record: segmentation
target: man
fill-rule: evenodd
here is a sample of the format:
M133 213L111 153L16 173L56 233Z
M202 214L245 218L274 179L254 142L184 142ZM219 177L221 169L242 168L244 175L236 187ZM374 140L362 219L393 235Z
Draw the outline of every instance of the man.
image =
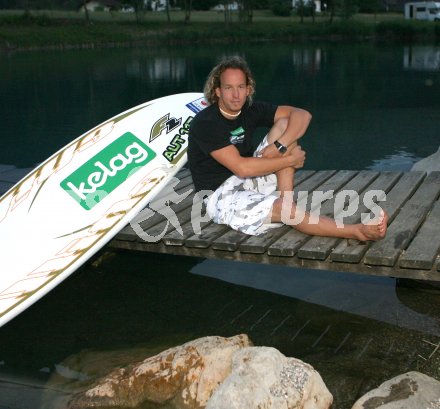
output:
M386 234L387 215L382 211L379 218L369 224L337 225L335 220L322 216L315 222L308 213L298 208L292 199L295 170L302 167L305 159L305 153L297 143L307 130L311 117L307 111L290 106L278 106L254 100L255 82L247 64L242 58L235 56L226 58L213 68L205 84L204 95L210 106L196 115L191 124L189 135L188 160L196 191L213 191L206 201L208 214L216 223L228 225L234 229L253 235L262 234L282 222L310 235L315 235L357 239L362 241L382 239ZM252 135L257 127L268 127L270 131L254 153L252 146Z

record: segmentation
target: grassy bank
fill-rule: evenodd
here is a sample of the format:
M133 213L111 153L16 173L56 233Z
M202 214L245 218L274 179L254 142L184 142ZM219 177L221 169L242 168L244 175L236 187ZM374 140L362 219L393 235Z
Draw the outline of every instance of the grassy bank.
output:
M302 23L297 16L286 17L276 17L268 11L255 12L252 24L240 22L238 15L234 15L231 22L226 26L222 12L192 12L190 24L184 24L184 12L171 12L171 21L167 21L166 13L146 13L137 17L132 13L112 13L100 12L90 13L90 22L86 21L85 15L78 12L66 12L52 11L25 13L21 11L1 11L0 16L0 49L27 49L116 46L143 44L160 44L263 41L270 40L303 41L314 39L337 40L379 40L411 42L421 40L440 40L440 24L427 22L403 20L403 16L395 14L371 15L358 15L347 21L338 19L330 22L328 16L320 16L313 21L307 17Z

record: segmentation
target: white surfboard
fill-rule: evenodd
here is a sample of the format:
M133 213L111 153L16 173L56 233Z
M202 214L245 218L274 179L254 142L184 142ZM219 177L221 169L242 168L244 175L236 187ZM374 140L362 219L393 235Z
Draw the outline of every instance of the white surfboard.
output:
M157 99L135 107L112 118L79 137L56 153L31 172L0 198L0 327L31 305L65 279L114 237L132 218L156 196L172 176L176 174L186 162L188 129L193 116L206 106L202 93L185 93Z

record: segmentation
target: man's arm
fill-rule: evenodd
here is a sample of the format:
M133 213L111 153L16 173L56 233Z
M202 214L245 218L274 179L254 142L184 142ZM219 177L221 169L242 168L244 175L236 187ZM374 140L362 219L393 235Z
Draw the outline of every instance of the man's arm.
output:
M251 157L242 157L237 148L233 145L229 145L225 147L211 152L211 156L218 162L227 168L237 176L243 178L250 177L261 176L276 172L287 167L293 167L298 168L302 167L305 159L305 154L299 146L293 149L290 149L285 155L273 158Z
M282 118L287 118L288 122L285 132L278 138L279 142L288 147L291 143L295 142L304 135L310 123L312 116L309 112L303 109L290 106L279 106L275 114L275 122Z
M303 136L307 129L311 120L312 116L309 112L303 109L290 106L279 106L275 112L274 125L268 136L269 145L261 152L265 158L279 157L281 155L273 143L275 140L287 147L296 143Z

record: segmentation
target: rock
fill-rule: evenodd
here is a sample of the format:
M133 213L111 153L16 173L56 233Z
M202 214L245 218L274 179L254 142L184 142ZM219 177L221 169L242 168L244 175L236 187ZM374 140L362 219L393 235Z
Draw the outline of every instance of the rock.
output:
M423 171L429 173L433 171L440 171L440 146L439 149L433 154L417 162L412 166L411 171Z
M69 409L75 409L122 406L127 407L135 407L145 402L161 404L167 403L175 408L199 408L205 406L213 391L230 374L233 353L241 348L251 345L249 338L245 335L238 335L230 338L216 337L206 337L189 342L177 347L168 349L139 363L114 370L100 380L91 388L74 396L67 405Z
M440 382L428 376L418 372L413 371L398 376L381 384L379 387L369 392L358 400L351 409L374 409L378 408L383 409L440 409Z
M205 409L242 409L246 408L283 409L327 409L332 405L333 398L324 383L320 375L309 365L295 358L287 358L279 351L270 347L247 347L236 352L233 357L231 373L213 394Z

